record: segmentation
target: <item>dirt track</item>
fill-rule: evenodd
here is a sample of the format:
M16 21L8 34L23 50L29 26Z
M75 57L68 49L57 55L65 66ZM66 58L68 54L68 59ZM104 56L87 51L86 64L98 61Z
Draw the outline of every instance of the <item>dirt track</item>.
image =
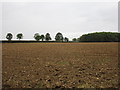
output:
M72 87L81 88L117 88L118 86L118 44L116 43L27 43L18 43L20 44L14 43L3 43L2 53L3 69L3 88L74 88Z

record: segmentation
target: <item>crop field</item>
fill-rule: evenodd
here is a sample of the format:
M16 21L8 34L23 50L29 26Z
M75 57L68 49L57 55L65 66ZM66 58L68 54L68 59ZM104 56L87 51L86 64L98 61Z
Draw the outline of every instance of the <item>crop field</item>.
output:
M119 83L118 79L118 43L3 43L2 46L2 84L3 88L118 88Z

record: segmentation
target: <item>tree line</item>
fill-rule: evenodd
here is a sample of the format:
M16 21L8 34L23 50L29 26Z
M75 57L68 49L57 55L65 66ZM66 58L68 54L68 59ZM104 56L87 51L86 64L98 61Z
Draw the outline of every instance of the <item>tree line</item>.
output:
M120 33L114 32L93 32L95 33L91 33L85 34L80 37L76 39L75 37L74 40L74 41L83 42L120 42Z
M41 41L39 40L44 41L48 41L52 40L52 39L49 33L46 33L46 35L41 34L43 35L38 34L40 33L35 33L33 38L37 41ZM69 39L67 37L63 37L62 33L58 32L55 37L55 40L59 42L64 42L62 41L69 42ZM11 41L13 37L12 33L7 33L6 38L7 39L9 40L7 41ZM19 33L16 35L17 39L21 40L19 39L23 39L23 34L22 33Z
M73 38L72 41L75 42L120 42L120 33L115 32L117 33L111 32L96 32L92 33L84 34L78 38ZM38 34L40 33L35 33L34 35L34 39L37 41L41 41L39 40L44 41L48 41L52 40L52 39L49 33L46 33L46 35L41 34L43 35ZM67 37L63 37L62 33L58 32L55 36L55 41L58 42L64 42L62 41L66 42L69 42L69 39ZM6 38L9 40L7 41L11 41L13 37L12 33L8 33L6 36ZM20 33L16 35L17 39L23 39L23 35L24 34Z

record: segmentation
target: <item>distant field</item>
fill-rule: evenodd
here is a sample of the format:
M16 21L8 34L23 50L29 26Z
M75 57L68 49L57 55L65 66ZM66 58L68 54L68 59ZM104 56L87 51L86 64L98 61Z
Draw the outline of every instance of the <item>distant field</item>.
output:
M3 43L2 52L2 57L3 77L3 88L74 88L72 87L81 88L117 88L118 86L118 75L118 43Z

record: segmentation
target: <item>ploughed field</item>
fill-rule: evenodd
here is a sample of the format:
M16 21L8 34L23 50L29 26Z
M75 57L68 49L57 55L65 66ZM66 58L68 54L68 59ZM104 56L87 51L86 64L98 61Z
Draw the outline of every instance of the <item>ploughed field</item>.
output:
M2 50L2 79L3 88L117 88L119 83L118 80L118 43L3 43Z

